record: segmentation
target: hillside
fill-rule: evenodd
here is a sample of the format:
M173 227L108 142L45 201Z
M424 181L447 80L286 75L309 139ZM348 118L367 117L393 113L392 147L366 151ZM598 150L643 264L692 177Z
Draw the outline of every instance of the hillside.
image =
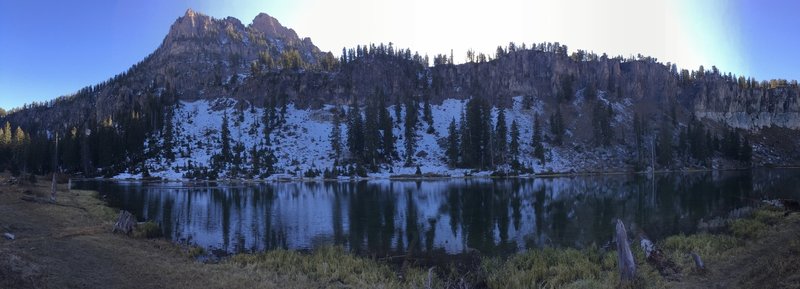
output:
M428 57L388 45L357 46L337 56L321 51L308 40L262 12L247 27L235 18L215 19L190 10L173 24L161 45L149 56L124 73L72 95L14 110L0 120L9 124L0 137L0 167L40 173L52 170L55 134L61 136L57 164L61 170L96 175L124 177L201 178L270 178L356 175L382 177L420 172L442 175L518 174L568 172L642 171L653 165L658 170L800 165L800 153L795 148L800 142L800 89L795 81L762 81L723 73L714 68L690 71L646 57L629 58L600 56L579 50L570 54L564 45L550 43L500 46L493 56L481 54L460 65L445 56L435 56L431 67ZM356 107L366 131L358 134L371 149L351 145L351 112ZM459 133L481 131L468 138L457 136L458 154L448 154L448 127L453 120ZM332 130L338 117L341 152L332 149ZM512 122L519 127L518 152L510 151ZM534 118L539 118L539 139L534 140ZM500 110L505 114L504 125L497 126ZM470 112L467 105L474 100L476 110ZM376 127L379 111L382 127Z

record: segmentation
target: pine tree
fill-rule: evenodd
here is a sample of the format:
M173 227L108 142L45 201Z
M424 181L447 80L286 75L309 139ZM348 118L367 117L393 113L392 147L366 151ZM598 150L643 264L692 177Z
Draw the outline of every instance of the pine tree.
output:
M364 126L364 142L363 161L371 166L375 166L377 163L377 158L379 155L379 151L382 147L381 142L382 139L379 124L379 108L375 100L369 102L365 109Z
M673 150L672 131L670 122L662 121L662 126L657 137L656 142L656 154L658 163L664 166L668 166L672 163Z
M651 155L650 149L645 142L646 133L648 129L647 128L647 123L645 118L638 114L634 114L634 134L636 145L638 161L638 164L643 166L647 163L649 163L645 158Z
M9 122L7 121L3 129L3 136L1 140L0 138L0 143L4 145L10 145L12 141L12 135L11 126Z
M333 109L332 113L333 117L332 129L329 137L331 142L331 147L333 152L334 160L339 160L341 156L342 149L341 132L341 121L340 116L339 109L338 107Z
M232 159L232 155L230 141L230 132L228 124L228 116L226 110L223 115L220 138L221 146L221 156L224 163L229 163Z
M382 98L380 101L379 108L380 113L379 118L379 126L381 130L382 134L382 156L385 161L390 161L396 158L395 141L393 131L393 121L388 110L385 105L385 103Z
M506 158L508 142L508 135L506 123L505 112L506 111L501 107L498 113L496 124L496 127L494 131L494 137L495 145L494 143L495 154L500 163L504 163Z
M740 150L739 156L739 160L749 164L752 160L752 150L753 150L752 146L749 141L749 139L745 137L741 147Z
M614 118L614 114L613 109L610 103L607 103L604 118L604 122L602 127L603 129L603 144L607 146L611 145L614 136L614 132L611 124Z
M596 102L593 109L593 129L595 145L600 146L609 146L613 137L613 130L611 126L611 122L613 118L613 110L609 103L605 106L598 102Z
M174 161L175 159L174 151L173 150L174 146L173 133L174 135L173 122L174 107L172 107L167 109L167 115L165 116L164 125L162 132L163 138L163 149L165 158L170 161Z
M466 118L464 126L465 132L461 133L463 151L462 156L464 159L464 165L468 167L486 168L492 161L492 143L491 138L492 132L490 115L490 110L487 101L481 97L474 97L466 104Z
M416 127L418 120L418 106L414 100L409 98L405 105L406 116L405 114L405 128L404 132L406 163L407 166L411 165L413 161L413 157L416 150Z
M545 162L545 155L544 148L542 142L543 138L542 135L542 131L538 115L535 115L534 118L532 140L531 144L533 148L533 153L536 158L540 160L540 161L543 166Z
M433 133L435 132L433 127L434 123L432 112L432 110L428 96L424 98L423 113L423 119L428 125L428 133Z
M517 160L519 153L520 142L519 144L520 133L519 128L517 123L516 120L512 120L511 128L510 132L510 136L509 151L513 159Z
M461 157L460 159L460 163L465 166L471 165L472 159L473 156L468 155L471 148L471 135L466 119L466 110L462 110L461 112L459 124L460 125L459 130L459 146L459 153Z
M553 137L554 144L560 146L563 142L563 136L565 128L564 127L564 123L562 113L561 115L560 105L556 105L556 110L551 116L550 123L551 129L551 133Z
M458 165L459 161L459 138L458 131L456 127L456 123L454 117L448 127L448 134L446 152L447 159L449 166L454 167Z
M251 178L260 175L261 171L261 162L262 162L260 153L259 152L256 145L253 145L250 150L249 152L251 164L251 169L250 174L249 174Z
M350 110L348 116L348 123L347 141L348 149L352 158L358 160L360 159L363 153L364 149L364 132L362 116L359 108L357 104L354 104Z
M568 102L572 100L574 94L573 89L573 82L574 80L572 76L563 76L561 79L561 90L560 95L561 97L559 99L565 102Z

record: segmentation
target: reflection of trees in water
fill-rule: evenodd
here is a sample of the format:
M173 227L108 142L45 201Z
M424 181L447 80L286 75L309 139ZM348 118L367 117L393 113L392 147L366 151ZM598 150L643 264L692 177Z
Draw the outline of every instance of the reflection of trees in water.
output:
M733 172L713 173L669 174L652 177L619 175L563 178L452 180L421 182L392 182L388 181L311 183L282 183L234 187L222 185L213 187L178 187L174 185L99 183L101 191L115 192L110 202L133 212L141 218L158 221L167 235L177 239L186 238L205 246L212 246L232 251L269 249L278 247L303 249L327 243L342 244L359 253L380 255L389 253L446 251L454 254L472 248L486 254L503 254L526 248L554 245L579 247L608 242L611 238L613 221L620 217L635 232L643 230L656 239L673 233L693 231L700 218L725 214L731 209L742 206L778 186L784 187L800 185L800 178L793 174Z

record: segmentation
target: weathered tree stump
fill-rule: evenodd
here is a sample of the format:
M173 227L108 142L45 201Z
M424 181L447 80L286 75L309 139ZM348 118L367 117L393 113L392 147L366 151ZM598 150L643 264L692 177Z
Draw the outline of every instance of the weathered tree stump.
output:
M702 272L703 271L706 269L704 263L698 254L694 252L691 252L690 254L693 259L697 269Z
M113 234L118 232L128 235L132 232L137 223L135 218L129 211L122 210L112 230Z
M56 202L57 185L56 182L56 173L53 173L52 175L51 190L50 201L52 202Z
M620 271L620 276L622 281L631 281L635 279L636 271L636 267L630 246L628 240L626 229L622 221L618 219L616 223L616 228L615 232L617 248L619 269Z

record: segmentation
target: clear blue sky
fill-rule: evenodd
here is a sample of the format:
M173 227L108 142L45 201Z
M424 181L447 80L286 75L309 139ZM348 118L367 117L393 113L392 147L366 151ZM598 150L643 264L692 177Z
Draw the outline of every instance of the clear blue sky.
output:
M800 26L800 0L709 0L705 1L685 0L609 0L605 1L585 0L550 1L546 0L432 0L382 1L365 0L227 1L195 0L94 0L86 1L0 0L0 107L8 109L34 101L43 101L74 92L82 87L100 82L123 71L155 50L168 31L170 25L189 8L219 18L233 15L247 25L258 12L265 12L277 18L285 25L296 30L301 37L309 36L322 49L337 52L344 46L375 42L390 42L431 55L455 50L456 61L463 60L463 52L470 48L491 53L496 46L511 41L526 43L548 41L565 43L572 49L579 48L612 55L646 54L692 69L700 65L715 65L723 71L766 79L775 78L800 79L800 38L797 30Z

